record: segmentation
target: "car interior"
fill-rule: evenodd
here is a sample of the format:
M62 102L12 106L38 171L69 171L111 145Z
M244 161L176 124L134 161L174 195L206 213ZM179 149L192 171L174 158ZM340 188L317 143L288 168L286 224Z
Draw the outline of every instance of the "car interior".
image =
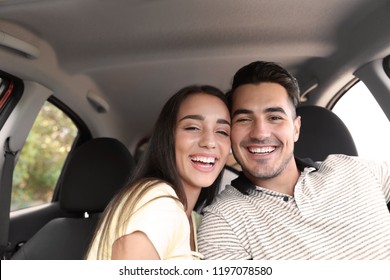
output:
M101 214L113 196L129 179L135 166L135 161L126 147L116 139L104 137L91 139L76 149L68 163L63 174L61 190L58 203L54 203L53 207L59 207L61 211L69 214L64 217L52 219L46 224L24 245L13 255L11 259L48 259L63 259L74 260L83 258ZM88 213L87 218L84 213Z
M298 80L302 99L296 113L303 119L300 135L294 151L296 156L322 162L329 154L338 153L390 161L390 148L386 143L390 137L390 22L390 0L271 1L261 0L165 1L37 0L0 0L0 155L0 248L4 259L21 260L78 260L83 258L99 218L112 197L129 179L146 146L158 115L165 101L182 87L194 84L209 84L228 92L234 74L240 67L257 60L276 62L291 72ZM241 169L231 154L224 171L223 186L236 177Z
M338 116L328 109L318 106L302 106L297 109L297 114L304 120L301 126L299 140L294 147L294 152L297 157L304 158L309 158L315 161L323 161L329 154L343 154L353 156L358 156L358 154L353 138L345 124Z

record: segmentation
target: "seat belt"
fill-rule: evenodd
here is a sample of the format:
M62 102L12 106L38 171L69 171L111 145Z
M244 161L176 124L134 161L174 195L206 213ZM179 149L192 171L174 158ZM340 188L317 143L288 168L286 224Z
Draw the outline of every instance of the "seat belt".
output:
M4 156L5 158L2 173L0 185L0 221L3 221L0 230L0 255L2 259L6 259L6 253L9 246L9 227L10 211L11 193L12 189L13 173L15 161L15 157L17 153L12 151L9 146L10 137L8 137L5 142L4 147Z

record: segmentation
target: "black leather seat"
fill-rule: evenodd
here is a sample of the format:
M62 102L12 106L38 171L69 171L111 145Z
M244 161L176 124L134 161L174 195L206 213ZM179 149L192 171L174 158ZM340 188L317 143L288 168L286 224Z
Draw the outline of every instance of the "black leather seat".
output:
M297 108L297 115L301 116L301 130L299 139L295 144L295 148L294 152L297 157L302 158L310 158L315 161L322 161L330 154L344 154L352 156L357 156L358 154L354 141L348 129L340 118L333 112L325 108L317 106L303 106Z
M60 207L65 211L73 215L79 213L79 218L71 218L65 217L53 219L42 228L13 255L11 259L46 260L74 260L83 259L101 213L114 195L129 179L135 163L128 149L118 140L111 138L95 138L77 148L69 160L63 175L59 198ZM89 217L85 218L83 213L88 213Z

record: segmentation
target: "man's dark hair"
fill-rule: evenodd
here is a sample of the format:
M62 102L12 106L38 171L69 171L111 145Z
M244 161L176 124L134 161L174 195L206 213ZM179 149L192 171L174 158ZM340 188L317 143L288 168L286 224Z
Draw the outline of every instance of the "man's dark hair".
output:
M228 104L231 111L232 107L232 101L234 93L237 88L242 85L249 84L259 84L265 82L270 82L279 84L285 88L292 103L296 109L299 104L299 100L300 92L298 83L295 77L294 77L285 69L279 65L273 62L255 61L239 69L234 76L232 83L232 87L227 93Z

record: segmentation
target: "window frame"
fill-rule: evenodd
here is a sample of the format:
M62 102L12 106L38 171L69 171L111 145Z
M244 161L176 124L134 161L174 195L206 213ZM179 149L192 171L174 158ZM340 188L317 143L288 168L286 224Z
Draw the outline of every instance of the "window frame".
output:
M22 80L12 75L0 70L1 85L0 86L0 103L4 104L1 108L0 104L0 131L13 110L21 98L23 94L24 88L24 84Z
M389 55L383 59L383 67L384 71L389 79L390 79L390 55Z

